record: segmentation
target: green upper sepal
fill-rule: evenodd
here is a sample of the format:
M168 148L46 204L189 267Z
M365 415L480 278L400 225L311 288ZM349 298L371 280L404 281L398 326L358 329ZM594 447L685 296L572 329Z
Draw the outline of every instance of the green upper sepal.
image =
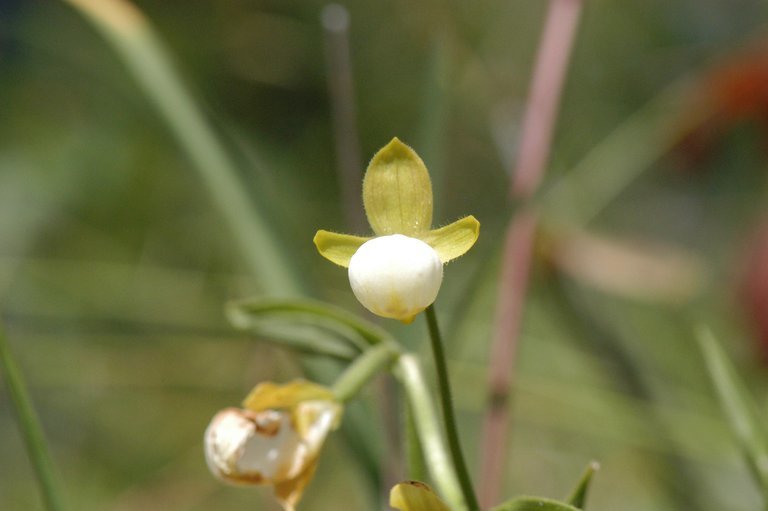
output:
M417 237L430 229L432 220L433 202L431 183L426 166L415 151L395 137L384 147L376 153L369 164L363 183L363 201L368 220L375 234L379 236L398 233L413 237Z

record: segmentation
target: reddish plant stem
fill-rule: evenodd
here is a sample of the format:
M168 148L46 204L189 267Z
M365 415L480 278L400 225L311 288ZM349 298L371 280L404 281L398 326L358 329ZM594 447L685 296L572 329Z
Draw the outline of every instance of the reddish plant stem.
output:
M498 502L502 485L510 426L510 390L513 382L525 300L530 274L537 221L536 212L530 207L523 207L511 220L507 230L502 261L501 280L498 292L494 335L491 347L489 377L489 402L484 421L482 443L480 502L485 509ZM530 93L523 120L520 146L512 177L510 196L522 202L530 199L539 187L548 160L561 93L584 0L551 0L542 34L530 88Z
M526 290L528 284L533 242L537 220L536 215L530 209L518 215L510 222L506 235L500 287L497 300L495 329L492 343L488 387L488 404L484 420L481 450L482 454L479 496L482 508L487 509L498 502L502 485L507 451L506 447L510 421L510 388L514 378L516 354Z

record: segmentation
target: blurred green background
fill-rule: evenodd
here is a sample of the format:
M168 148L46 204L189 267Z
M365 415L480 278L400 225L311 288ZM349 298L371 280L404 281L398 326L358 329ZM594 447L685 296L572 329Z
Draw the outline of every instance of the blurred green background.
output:
M592 458L602 463L590 496L590 510L755 510L761 501L716 403L691 331L692 320L707 320L721 336L761 406L766 402L768 281L759 233L765 216L768 108L768 3L757 0L588 0L585 7L563 96L553 149L540 199L542 224L514 391L514 415L505 493L563 497ZM284 381L301 374L300 356L231 330L221 310L227 299L284 293L253 272L192 162L116 53L81 15L62 1L0 1L0 311L40 415L72 509L87 511L277 509L267 489L225 488L206 471L201 434L215 411L235 404L260 380ZM471 467L477 463L502 232L516 207L506 195L546 1L407 2L346 1L351 21L349 43L362 162L396 135L415 148L433 173L437 225L474 213L484 229L471 254L448 266L437 308L445 328L460 424ZM270 226L281 261L304 295L363 312L349 291L345 272L318 257L311 241L317 228L352 232L336 161L327 62L320 15L325 3L312 0L138 1L234 165L259 217ZM303 509L376 508L391 478L405 478L386 425L399 422L374 390L353 406L368 412L363 435L380 458L381 485L371 483L362 454L337 434L330 439ZM43 509L6 393L0 388L0 510ZM424 351L425 327L419 320L411 328L382 322L413 350ZM274 242L254 233L254 245L264 250Z

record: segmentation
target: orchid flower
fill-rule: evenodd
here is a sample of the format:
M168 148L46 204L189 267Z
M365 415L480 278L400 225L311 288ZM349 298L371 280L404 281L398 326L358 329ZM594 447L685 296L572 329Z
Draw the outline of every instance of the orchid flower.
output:
M314 475L320 450L328 434L338 426L343 409L330 389L302 380L297 380L285 385L262 383L256 386L243 402L244 409L227 408L215 415L205 433L205 448L206 460L212 473L223 481L234 484L271 485L278 500L286 511L292 511L300 499L305 488Z
M444 264L466 253L475 243L479 234L479 222L471 215L441 228L432 229L433 200L431 183L426 166L413 149L396 138L376 153L370 162L363 181L363 200L366 214L375 237L363 237L319 230L313 240L320 254L335 264L348 268L349 280L354 294L364 307L377 315L410 323L416 315L434 302L442 282Z

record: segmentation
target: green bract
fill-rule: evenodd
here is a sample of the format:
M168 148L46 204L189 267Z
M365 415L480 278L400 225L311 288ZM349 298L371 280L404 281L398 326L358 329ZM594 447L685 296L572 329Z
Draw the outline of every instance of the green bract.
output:
M363 200L366 214L375 236L400 234L421 240L434 248L443 264L466 253L475 243L479 235L479 222L471 215L438 229L431 230L433 199L431 184L427 169L420 157L412 149L394 137L391 142L374 155L367 169L363 184ZM347 268L351 258L363 243L373 238L342 234L319 229L314 238L314 242L321 255L334 263Z

